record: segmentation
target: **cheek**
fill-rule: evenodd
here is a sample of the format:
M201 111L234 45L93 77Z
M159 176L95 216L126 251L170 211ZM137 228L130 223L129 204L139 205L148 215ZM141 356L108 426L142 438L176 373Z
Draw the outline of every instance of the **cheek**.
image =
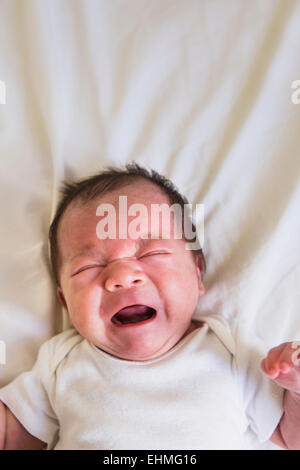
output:
M184 265L180 263L179 268L175 267L169 268L164 271L154 273L156 286L160 289L160 293L172 301L173 300L180 303L180 305L184 305L197 302L198 298L198 281L196 268L188 263Z
M68 310L71 321L82 324L89 322L92 317L99 312L100 308L101 297L101 293L99 287L94 286L90 286L83 288L79 288L74 284L68 293L67 300Z

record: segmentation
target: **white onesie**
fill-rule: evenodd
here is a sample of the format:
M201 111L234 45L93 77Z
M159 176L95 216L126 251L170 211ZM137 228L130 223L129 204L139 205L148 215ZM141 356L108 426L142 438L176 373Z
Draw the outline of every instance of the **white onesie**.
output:
M260 442L268 440L280 420L282 413L283 390L257 370L255 377L249 376L237 364L233 340L226 323L221 317L201 317L199 327L186 336L169 351L157 359L140 362L119 359L99 349L81 336L74 329L70 329L48 340L40 348L37 360L31 371L23 373L0 391L0 398L11 410L29 432L48 444L47 449L104 449L108 450L149 449L244 449L251 448L249 436L255 434Z

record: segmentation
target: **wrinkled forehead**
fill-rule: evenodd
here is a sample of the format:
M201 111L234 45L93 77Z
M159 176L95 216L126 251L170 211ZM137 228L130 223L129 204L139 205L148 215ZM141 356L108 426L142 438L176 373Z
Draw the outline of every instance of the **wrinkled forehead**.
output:
M170 209L171 204L167 195L157 186L147 182L131 185L108 193L86 203L76 200L71 203L62 217L58 230L58 243L63 260L68 258L81 248L81 245L91 245L98 246L120 240L135 240L139 238L155 238L174 239L174 232L180 226L176 212Z

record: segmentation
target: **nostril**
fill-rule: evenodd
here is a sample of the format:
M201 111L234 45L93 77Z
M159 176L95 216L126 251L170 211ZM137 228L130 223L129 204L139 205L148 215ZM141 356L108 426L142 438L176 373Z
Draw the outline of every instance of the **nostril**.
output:
M122 288L127 289L134 286L140 286L144 284L145 280L142 274L136 273L132 273L128 274L118 273L118 276L109 277L105 282L105 288L110 291L124 289Z

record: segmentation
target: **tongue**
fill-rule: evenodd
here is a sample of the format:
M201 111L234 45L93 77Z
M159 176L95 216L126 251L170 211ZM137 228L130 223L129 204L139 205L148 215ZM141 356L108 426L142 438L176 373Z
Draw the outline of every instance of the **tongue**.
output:
M135 305L127 307L126 307L120 310L118 313L114 315L113 320L117 322L118 323L124 324L129 323L134 323L143 321L149 318L153 315L154 311L154 310L147 306L143 305Z
M133 314L141 314L148 313L150 308L144 305L134 305L132 306L126 307L120 310L117 314L118 316L127 317L132 315Z

